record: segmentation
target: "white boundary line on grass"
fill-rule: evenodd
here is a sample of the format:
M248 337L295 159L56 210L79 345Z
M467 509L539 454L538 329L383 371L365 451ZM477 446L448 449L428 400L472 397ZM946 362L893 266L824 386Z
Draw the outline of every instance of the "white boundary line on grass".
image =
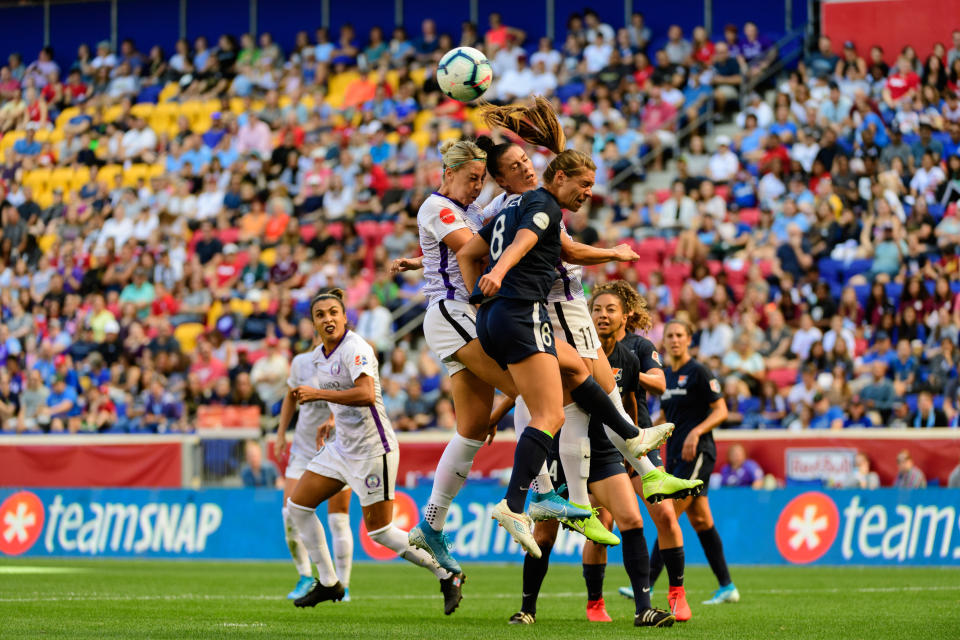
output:
M54 596L36 592L31 594L14 597L0 597L0 603L75 601L203 601L235 600L258 601L284 601L284 597L276 594L151 594L139 596L132 595L65 592ZM938 586L866 587L852 589L830 588L792 589L766 589L745 591L749 595L768 595L772 596L785 595L851 593L887 593L960 591L960 585L943 585ZM432 600L437 598L433 595L407 594L370 595L350 594L354 600ZM541 598L583 598L583 592L569 592L542 593ZM516 599L517 594L496 593L498 594L483 594L484 599ZM698 593L694 590L688 593Z

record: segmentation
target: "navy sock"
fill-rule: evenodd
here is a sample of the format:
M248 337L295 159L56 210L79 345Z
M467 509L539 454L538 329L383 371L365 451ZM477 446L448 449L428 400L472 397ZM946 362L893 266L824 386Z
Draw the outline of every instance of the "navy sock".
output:
M621 532L623 561L633 589L636 609L637 614L651 607L649 572L649 557L646 543L642 527Z
M524 511L528 489L532 481L539 473L545 461L552 442L552 436L545 432L533 426L528 426L519 437L516 445L513 469L507 489L506 498L509 509L517 514Z
M655 548L662 558L662 563L666 568L670 587L682 587L684 583L685 559L684 548L681 546L672 548L663 549Z
M603 592L603 586L606 564L583 564L583 576L585 580L589 602L602 598Z
M585 412L598 419L625 440L639 435L639 429L620 413L608 395L592 376L588 376L583 383L571 391L571 397Z
M732 582L725 559L722 542L718 533L715 527L711 527L710 529L697 532L701 544L710 566L716 577L720 586L723 587L728 585Z
M648 452L647 455L648 460L656 467L662 467L663 465L659 449L655 449Z
M659 541L657 538L650 555L650 567L649 582L651 587L654 586L661 573L664 568L664 560L659 547Z
M522 576L522 600L521 611L532 614L536 614L536 606L538 595L549 566L549 559L552 549L552 545L539 544L542 554L541 558L536 559L528 554L525 555Z

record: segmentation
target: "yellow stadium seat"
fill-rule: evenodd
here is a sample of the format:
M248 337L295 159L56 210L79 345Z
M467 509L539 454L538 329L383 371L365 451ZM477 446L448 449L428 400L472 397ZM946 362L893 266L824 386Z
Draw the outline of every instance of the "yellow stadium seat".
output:
M175 126L180 112L180 105L168 102L159 104L154 108L149 119L149 124L152 129L159 134L162 131L166 130L171 126Z
M35 132L35 139L37 142L44 143L50 141L51 130L47 129L40 129Z
M123 182L124 186L135 187L139 179L147 180L149 168L148 165L142 164L133 164L129 169L125 170L123 174L124 177Z
M244 100L238 97L234 97L229 100L230 111L235 115L239 115L243 113L245 109L244 104Z
M386 140L389 144L396 145L398 144L400 137L396 132L392 132L386 135Z
M59 167L53 170L49 182L50 188L54 189L58 188L68 193L71 189L71 185L74 173L73 169L70 167Z
M90 168L85 166L80 166L75 169L70 180L70 191L79 191L82 187L86 185L90 178Z
M179 84L171 82L165 85L161 91L158 98L159 103L166 103L179 94Z
M78 107L68 107L61 112L57 117L55 125L57 130L62 130L65 124L71 119L81 114L81 109Z
M417 86L420 87L424 84L426 76L426 68L418 68L410 71L410 77Z
M254 306L252 302L245 299L231 299L229 306L229 311L235 314L239 314L245 317L253 313L254 309Z
M195 350L197 340L205 331L205 326L200 323L186 323L177 326L174 330L174 338L179 342L181 349L184 353L189 353Z
M47 234L39 237L37 241L38 247L43 254L47 254L53 246L57 240L57 236L53 234Z
M42 208L46 208L52 205L53 201L53 196L52 191L48 190L44 190L39 192L35 193L34 198L38 205Z
M156 106L152 103L136 103L131 108L131 113L135 116L149 120Z
M97 175L97 181L106 184L108 188L113 189L115 177L123 172L123 168L121 165L113 164L109 164L100 168Z
M20 139L25 137L26 135L25 131L18 131L11 131L3 135L0 139L0 149L4 149L12 147L15 142Z
M461 131L457 129L448 129L441 132L439 137L441 141L454 140L459 140L462 136Z
M429 143L430 139L429 133L425 131L415 131L411 133L410 137L418 146L421 151L426 148Z
M103 118L104 122L113 122L117 120L123 113L123 105L113 105L106 108L103 113Z
M35 197L39 196L40 192L49 190L49 185L52 172L47 167L30 171L25 173L22 181L24 186L29 187L33 190Z
M313 110L316 105L316 101L313 95L307 94L302 97L300 103L308 109Z
M163 175L166 169L164 163L158 162L148 166L147 176L150 178L158 177Z
M429 110L425 110L417 113L414 120L414 125L413 127L414 131L418 131L425 130L430 123L430 122L434 120L434 114Z
M289 107L292 103L292 98L288 95L284 94L279 97L278 103L281 108Z
M271 247L263 250L260 255L260 259L263 264L268 268L273 266L276 262L276 249Z

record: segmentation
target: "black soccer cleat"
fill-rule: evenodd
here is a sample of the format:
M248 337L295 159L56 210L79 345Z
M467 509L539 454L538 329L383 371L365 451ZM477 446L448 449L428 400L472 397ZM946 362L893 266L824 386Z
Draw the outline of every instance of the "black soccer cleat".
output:
M322 602L327 601L341 601L344 597L345 593L345 589L339 581L331 586L323 586L319 581L315 581L312 589L305 595L293 601L296 607L313 607Z
M466 578L465 574L455 574L448 578L440 580L440 588L444 598L444 615L451 615L458 607L462 599L462 586Z
M673 625L676 620L675 616L669 612L655 608L649 608L635 615L634 626L639 627L668 627Z
M522 611L519 611L511 616L508 622L512 625L529 625L535 623L535 614Z

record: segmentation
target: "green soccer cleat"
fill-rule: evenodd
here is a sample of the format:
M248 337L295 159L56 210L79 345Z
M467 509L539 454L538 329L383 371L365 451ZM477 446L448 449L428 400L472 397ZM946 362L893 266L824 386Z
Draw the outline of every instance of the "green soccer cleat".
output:
M620 544L620 539L603 525L597 516L597 512L594 508L589 518L573 519L561 519L560 522L564 527L580 533L590 540L602 545L613 546ZM584 506L571 503L578 507L589 508Z
M667 473L663 469L657 468L648 472L642 476L642 487L644 496L647 502L655 504L667 499L682 499L699 495L703 488L703 481L698 479L692 480L679 478Z

